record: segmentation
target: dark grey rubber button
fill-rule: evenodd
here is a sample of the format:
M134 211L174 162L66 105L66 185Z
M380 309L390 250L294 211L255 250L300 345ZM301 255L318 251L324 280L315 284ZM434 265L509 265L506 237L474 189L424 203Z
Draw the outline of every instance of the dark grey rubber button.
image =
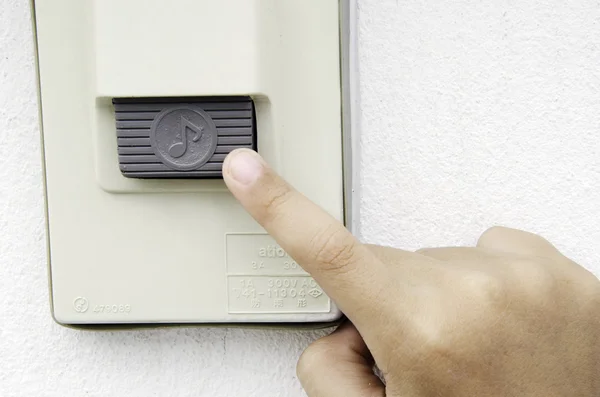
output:
M227 154L237 148L249 148L256 149L256 125L253 101L248 97L197 97L193 98L113 98L115 113L120 171L124 176L134 178L222 178L221 167Z

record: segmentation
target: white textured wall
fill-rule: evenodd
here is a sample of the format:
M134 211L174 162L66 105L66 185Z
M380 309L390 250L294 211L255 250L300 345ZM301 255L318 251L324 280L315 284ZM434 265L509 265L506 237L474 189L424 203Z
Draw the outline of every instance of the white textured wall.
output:
M493 224L507 224L543 233L579 262L600 273L600 133L600 4L595 0L482 1L364 0L360 2L360 46L362 102L362 178L361 233L364 240L406 247L473 243L480 231ZM45 255L41 165L39 152L32 41L27 0L0 0L0 396L104 397L131 396L302 396L294 375L295 360L305 345L322 332L186 329L94 333L68 330L55 325L49 317Z
M362 235L366 240L409 248L430 245L473 244L482 230L493 224L503 224L544 234L560 248L587 267L600 271L600 3L595 0L440 0L363 0L360 7L362 115Z

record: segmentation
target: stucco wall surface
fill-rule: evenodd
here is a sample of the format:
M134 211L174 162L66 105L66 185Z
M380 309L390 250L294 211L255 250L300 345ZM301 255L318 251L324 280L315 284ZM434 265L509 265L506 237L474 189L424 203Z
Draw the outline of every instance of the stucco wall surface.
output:
M359 44L361 103L360 237L367 241L414 249L424 246L472 244L484 229L497 223L543 233L571 257L600 275L600 2L588 0L477 1L359 0ZM32 36L28 1L0 0L0 396L102 397L135 396L303 396L295 375L295 361L305 345L325 331L279 331L227 329L169 329L120 332L80 332L56 326L49 317L41 169Z

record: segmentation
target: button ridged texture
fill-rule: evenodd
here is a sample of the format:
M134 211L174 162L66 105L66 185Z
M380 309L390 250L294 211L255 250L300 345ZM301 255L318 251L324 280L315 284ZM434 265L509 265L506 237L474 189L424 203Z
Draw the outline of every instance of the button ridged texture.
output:
M227 154L237 148L249 148L256 149L256 127L253 100L249 97L196 97L192 98L113 98L116 124L119 166L123 176L134 178L217 178L222 177L222 164Z

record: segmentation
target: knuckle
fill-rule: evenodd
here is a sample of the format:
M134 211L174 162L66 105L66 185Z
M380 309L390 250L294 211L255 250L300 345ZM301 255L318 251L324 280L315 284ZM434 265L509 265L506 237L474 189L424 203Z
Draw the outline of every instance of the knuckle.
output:
M505 281L499 277L489 273L473 271L466 274L463 278L463 286L472 300L480 304L491 305L503 305L506 301L507 290Z
M519 285L523 285L528 295L535 299L544 299L553 294L557 283L555 278L550 268L543 262L533 259L521 259L512 262L508 265L513 277L515 277Z
M336 226L328 228L314 238L311 244L312 259L316 263L326 266L328 270L335 270L340 271L345 269L349 263L353 261L356 255L356 248L353 240L347 238L347 231L341 226Z
M271 218L276 217L281 213L284 206L289 200L291 197L291 190L283 187L276 190L271 191L268 197L263 203L262 207L264 212Z
M453 345L451 332L439 322L428 321L426 322L419 322L414 329L414 331L417 335L415 339L418 342L415 344L416 348L413 353L418 357L427 358L428 361L436 360L441 357L445 357L447 358L453 355Z
M428 337L422 339L421 351L423 356L427 357L429 362L433 362L437 361L441 358L449 359L454 355L454 351L451 344L448 343L446 338L439 336L432 336L438 333L428 335Z
M484 231L481 235L478 241L478 245L485 245L490 243L491 242L496 240L498 235L504 233L506 229L502 227L498 226L493 226Z
M403 348L410 347L407 353L413 359L420 359L426 357L430 359L436 356L449 356L453 344L449 341L455 336L452 331L456 325L455 319L449 312L447 307L442 302L447 301L446 290L430 286L431 287L421 287L419 293L419 297L415 305L415 310L407 321L404 317L400 320L406 333L404 339L411 342L403 346Z

